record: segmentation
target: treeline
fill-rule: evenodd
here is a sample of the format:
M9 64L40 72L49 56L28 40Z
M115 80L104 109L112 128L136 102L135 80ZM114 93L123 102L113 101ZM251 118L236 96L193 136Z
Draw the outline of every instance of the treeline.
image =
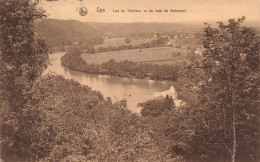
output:
M66 53L61 59L61 61L62 65L75 70L83 72L98 74L102 74L115 76L132 77L143 79L143 78L147 78L155 80L169 80L173 81L177 80L180 67L179 67L172 65L159 65L149 64L137 63L125 60L126 61L120 62L116 62L113 60L108 61L103 63L99 65L90 65L85 62L81 56L81 52L80 49L76 48L72 48L69 53Z
M133 46L132 44L122 45L121 45L117 47L107 46L109 47L103 47L101 46L97 49L95 49L94 47L88 48L86 51L85 49L85 53L90 54L106 52L115 51L119 51L135 49L151 48L158 47L163 47L167 46L168 40L169 42L168 38L159 38L154 40L153 40L149 42L145 42L139 45ZM170 45L171 47L173 46L171 45Z

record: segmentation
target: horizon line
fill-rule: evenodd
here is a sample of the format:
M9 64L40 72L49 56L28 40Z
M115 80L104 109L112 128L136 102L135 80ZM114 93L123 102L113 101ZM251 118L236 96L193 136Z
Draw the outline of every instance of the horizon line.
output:
M224 21L220 20L201 21L185 21L169 22L153 21L140 21L124 22L112 22L91 21L89 22L85 21L81 21L77 19L66 19L52 18L48 18L48 17L44 19L48 19L59 20L67 21L72 20L84 23L95 23L112 24L114 23L119 24L126 24L141 23L145 23L149 24L149 23L166 24L181 24L186 25L190 24L195 25L204 25L204 23L212 23L217 24L217 22L226 22L230 19L233 19L231 18L230 18ZM250 23L254 25L260 26L260 21L254 20L246 20L242 23L246 24ZM235 19L237 19L236 17ZM42 20L44 20L43 18Z

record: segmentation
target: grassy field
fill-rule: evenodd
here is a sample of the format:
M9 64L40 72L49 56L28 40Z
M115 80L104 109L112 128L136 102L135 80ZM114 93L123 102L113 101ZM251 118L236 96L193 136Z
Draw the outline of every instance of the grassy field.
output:
M88 63L91 64L100 64L104 62L108 61L111 59L113 59L118 62L121 61L127 60L135 62L153 63L156 64L174 64L183 60L187 54L187 52L186 48L163 47L162 47L158 48L154 48L140 49L142 50L137 49L133 50L115 51L101 53L93 54L82 54L83 59ZM180 53L179 55L176 53Z
M98 45L95 46L95 49L99 49L97 48L102 47L106 48L110 46L114 47L118 47L122 45L129 45L131 44L132 46L136 46L141 44L147 41L151 41L151 39L142 39L138 40L136 39L131 39L131 43L125 43L125 38L111 38L107 39L104 39L104 42L102 44Z

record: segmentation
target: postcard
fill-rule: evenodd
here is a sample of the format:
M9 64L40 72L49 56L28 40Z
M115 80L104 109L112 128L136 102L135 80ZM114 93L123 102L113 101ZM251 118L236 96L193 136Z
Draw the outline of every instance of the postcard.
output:
M226 162L259 161L259 69L260 37L260 0L111 0L0 0L0 122L1 146L0 161L69 161L73 162L92 161L139 161L170 162L221 161Z

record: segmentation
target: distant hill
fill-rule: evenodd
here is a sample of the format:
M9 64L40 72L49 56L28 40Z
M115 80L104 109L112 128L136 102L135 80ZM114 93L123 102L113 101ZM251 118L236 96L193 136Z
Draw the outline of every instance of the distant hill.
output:
M164 32L181 31L185 32L186 31L197 31L201 29L204 26L200 25L178 24L176 23L88 23L91 27L99 31L103 31L104 33L108 33L113 36L118 36L122 35L122 36L131 34L136 33L140 33L159 32Z
M74 20L63 20L49 19L45 19L40 21L36 24L38 32L43 36L45 40L49 41L53 46L66 45L70 45L74 43L72 42L86 42L91 39L101 38L102 34L102 32L100 32L90 26L86 23Z
M90 45L96 44L101 42L100 40L103 34L109 33L110 36L115 37L128 37L126 36L135 37L150 36L155 32L161 32L184 31L192 31L201 29L201 26L197 25L189 25L173 23L86 23L75 20L66 20L48 19L44 19L36 23L38 32L48 41L54 46L58 46L71 45L76 42L82 42Z

